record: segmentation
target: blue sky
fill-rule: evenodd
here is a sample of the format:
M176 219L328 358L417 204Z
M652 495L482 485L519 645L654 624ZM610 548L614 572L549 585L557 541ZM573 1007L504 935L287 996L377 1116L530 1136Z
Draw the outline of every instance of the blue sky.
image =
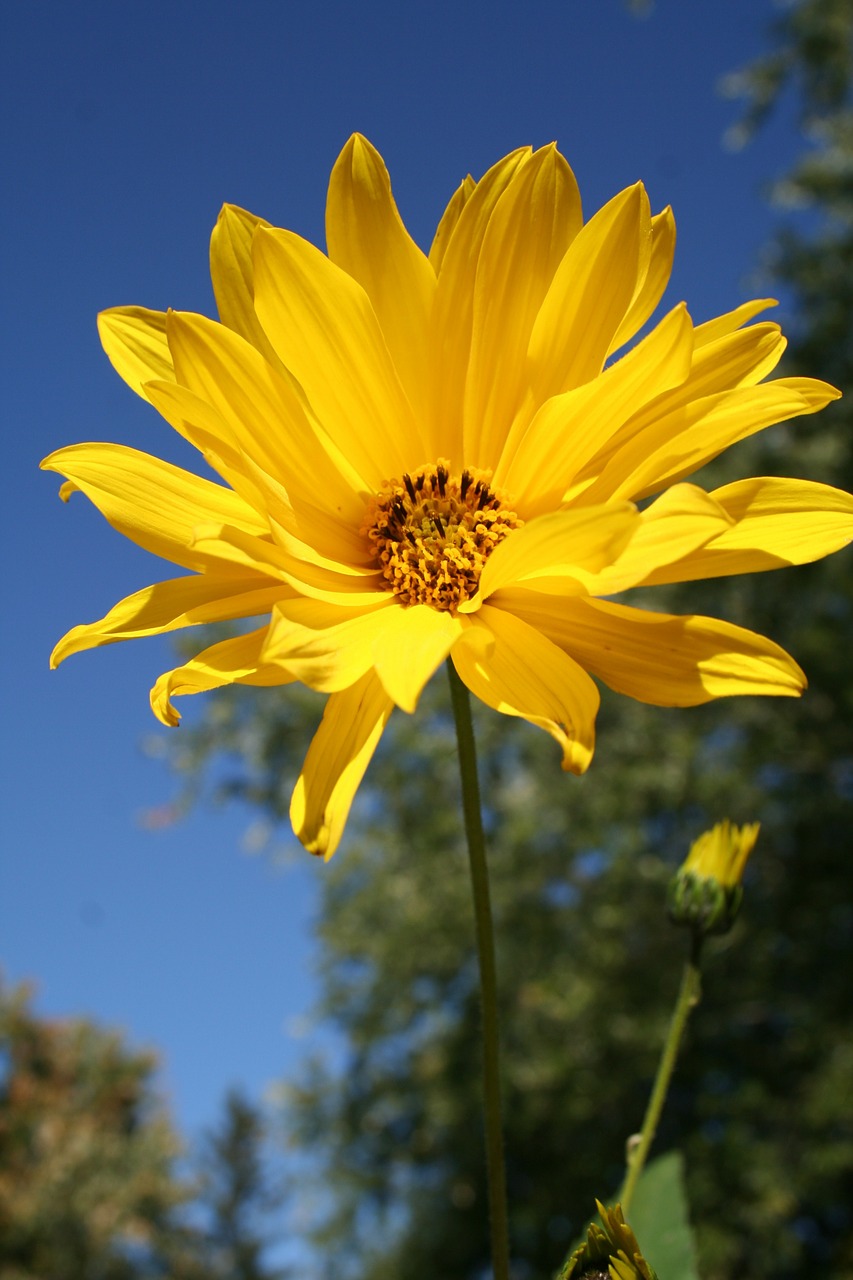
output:
M99 349L94 316L103 307L128 303L214 312L207 268L208 236L222 201L233 201L322 244L325 189L331 164L351 131L365 132L387 159L400 209L415 237L427 246L444 202L467 171L477 175L513 146L557 140L576 172L588 214L629 182L645 180L655 209L672 202L680 235L669 303L685 298L696 320L727 310L755 291L748 281L776 221L763 200L764 185L788 167L800 143L784 112L745 153L726 152L721 137L738 112L715 92L719 77L761 52L775 8L769 0L659 1L647 20L633 19L619 0L530 0L526 3L319 0L314 4L172 0L60 4L37 0L8 8L0 80L7 196L2 205L6 486L3 508L5 547L3 850L0 874L0 963L11 980L35 979L44 1013L89 1015L126 1029L134 1043L156 1046L164 1056L163 1083L182 1125L191 1132L215 1119L224 1088L239 1081L253 1092L293 1070L312 1038L294 1034L313 997L311 919L323 866L296 849L286 872L240 853L248 812L197 810L179 825L152 832L139 817L170 800L176 786L163 763L141 750L145 739L164 734L148 712L148 687L173 660L168 639L119 645L72 659L56 673L48 672L49 649L69 626L101 616L117 599L172 572L111 530L81 496L61 505L55 476L38 473L38 459L60 445L91 439L117 440L189 464L167 426L122 384Z

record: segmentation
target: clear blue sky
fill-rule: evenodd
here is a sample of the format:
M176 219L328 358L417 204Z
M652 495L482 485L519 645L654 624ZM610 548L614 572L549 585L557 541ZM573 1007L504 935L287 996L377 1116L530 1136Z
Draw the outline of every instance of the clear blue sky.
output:
M135 1043L158 1046L164 1057L163 1081L183 1126L192 1131L214 1119L224 1088L238 1081L253 1091L292 1070L310 1043L291 1034L313 997L311 919L322 866L295 849L293 868L281 874L239 852L249 813L196 811L180 825L152 833L140 824L140 813L169 801L176 787L165 766L140 750L149 735L165 734L148 712L148 687L172 661L168 639L119 645L73 658L55 674L48 671L49 649L69 626L101 616L118 598L172 571L116 535L79 495L65 508L56 497L57 477L37 472L38 459L60 445L91 439L120 441L186 462L164 423L123 385L100 350L94 322L97 310L120 303L214 311L206 264L208 236L222 201L233 201L320 242L329 168L351 130L364 131L385 155L403 216L425 246L446 199L468 170L477 175L513 146L557 140L575 169L588 212L638 177L648 185L654 209L673 203L680 232L670 303L684 297L697 320L728 309L753 291L747 282L775 220L762 199L763 185L788 166L799 144L790 120L777 120L746 153L725 152L720 141L738 110L715 93L719 77L762 51L774 10L771 0L659 1L646 21L633 19L619 0L530 0L514 3L455 0L318 0L314 3L135 0L68 3L33 0L6 8L0 86L6 196L2 204L5 466L3 860L0 875L0 961L8 977L39 982L38 1007L49 1014L85 1013L125 1028Z

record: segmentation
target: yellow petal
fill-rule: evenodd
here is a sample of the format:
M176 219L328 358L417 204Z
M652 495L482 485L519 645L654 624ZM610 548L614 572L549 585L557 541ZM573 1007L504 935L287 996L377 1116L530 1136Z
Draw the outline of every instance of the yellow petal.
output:
M472 334L475 278L484 237L496 205L515 175L531 154L530 148L521 148L502 159L485 174L465 201L444 247L433 310L431 344L433 352L432 398L430 418L430 439L441 440L441 454L449 459L453 470L462 466L462 413Z
M326 210L326 232L329 258L362 285L372 305L397 370L415 414L423 421L427 394L429 321L436 284L435 270L406 230L393 199L389 175L381 156L365 138L355 133L345 146L331 173ZM428 456L433 456L433 446L428 446Z
M415 711L421 692L438 667L446 658L465 626L461 619L443 611L437 611L424 604L385 611L384 620L386 624L373 644L373 664L387 693L400 708L411 713Z
M255 309L280 359L301 386L325 432L373 492L388 479L422 463L426 456L424 440L401 384L370 301L361 286L308 242L287 231L260 229L254 238Z
M53 669L71 654L132 638L159 634L183 627L267 614L289 589L263 579L250 577L226 578L213 573L164 581L145 588L120 601L99 621L74 627L58 642L51 656L50 664Z
M219 642L203 650L199 655L182 666L162 674L151 690L150 699L153 712L162 723L173 728L180 722L180 714L170 701L174 697L205 692L231 684L244 684L267 687L291 683L291 677L279 667L262 665L259 655L267 627L263 627L255 631Z
M460 613L474 613L492 593L514 583L527 582L543 577L559 576L565 579L564 589L569 595L584 589L576 579L583 571L595 572L616 558L638 526L639 517L633 505L616 503L608 506L559 510L539 517L513 532L501 542L486 562L482 572L477 595L460 606Z
M614 562L597 572L578 574L578 578L589 595L611 596L634 586L656 581L655 570L696 552L700 548L729 529L733 522L731 517L716 500L694 485L680 484L668 489L653 503L639 514L636 530L625 548ZM540 584L532 583L528 584L541 589Z
M291 801L290 815L294 831L308 851L328 859L333 855L341 839L352 801L394 706L375 674L370 672L347 690L331 695L327 702L322 721L309 749Z
M547 400L526 431L506 471L499 465L494 482L506 488L525 517L555 508L585 463L597 454L627 418L637 412L638 407L684 381L690 373L693 346L691 320L682 304L671 312L642 342L593 381Z
M485 605L451 651L451 657L462 680L476 697L501 713L521 717L549 732L559 744L563 753L562 768L573 773L583 773L591 761L594 748L594 725L599 703L598 691L587 673L534 627L502 610ZM474 640L478 631L485 631L495 643L490 650Z
M769 308L778 305L777 300L768 298L753 300L742 304L728 313L697 326L696 331L696 343L697 347L716 340L738 329L756 315Z
M775 323L764 323L704 342L696 348L697 329L693 329L693 353L689 374L681 383L661 392L657 398L642 405L615 431L579 474L578 482L602 477L601 484L587 483L584 501L596 501L608 496L610 480L601 476L610 460L644 432L655 434L667 420L675 422L677 414L694 403L713 394L755 385L775 368L786 346L786 341Z
M495 207L483 237L474 290L472 337L464 403L463 450L467 465L493 467L527 387L527 350L533 324L560 261L581 228L581 201L573 173L554 145L539 150L522 165Z
M425 684L449 652L464 627L461 620L423 605L402 609L387 593L383 602L366 610L345 609L324 602L306 599L287 601L274 611L263 655L265 661L278 663L303 683L320 692L331 693L346 689L372 668L376 670L389 696L405 711L413 712Z
M458 187L451 198L439 222L429 253L429 259L437 277L441 269L448 243L464 207L478 185L469 173Z
M694 360L689 381L684 390L693 399L720 391L745 386L754 386L775 369L785 351L788 342L775 322L764 322L695 346ZM698 331L694 330L694 343Z
M374 666L374 645L388 624L386 614L400 612L393 597L386 593L383 602L369 610L345 609L316 600L297 600L274 610L267 640L263 652L263 661L280 665L299 681L320 692L330 693L349 688Z
M43 469L55 471L67 477L70 484L62 487L64 498L75 488L83 492L114 528L139 545L169 561L200 572L212 567L218 560L214 552L203 552L193 546L194 531L198 525L218 520L230 524L256 539L267 533L267 526L248 504L234 492L139 451L117 444L80 444L58 450L41 463Z
M301 497L342 517L342 524L358 526L363 516L363 504L350 480L334 465L291 387L251 345L229 329L202 316L185 313L169 313L168 330L178 381L211 405L228 428L232 441L264 472L283 486L294 504Z
M258 227L269 227L268 222L234 205L224 204L211 236L210 249L210 269L213 288L221 321L248 341L271 363L276 364L277 358L255 313L252 250L253 237Z
M641 183L617 195L584 226L561 261L533 327L529 348L529 371L534 397L539 404L549 397L584 384L601 372L608 350L632 302L639 277L647 267L651 233L648 199Z
M658 304L668 284L672 268L676 239L676 228L672 209L668 205L662 212L651 219L651 237L649 261L645 274L639 279L633 300L621 323L611 344L608 355L630 340L645 323Z
M839 392L828 384L805 378L787 378L702 399L669 414L637 436L614 456L589 494L599 498L637 499L660 490L697 470L732 444L769 426L797 416L814 413L839 396Z
M798 696L806 686L806 677L791 657L769 639L724 621L700 616L678 616L654 613L588 597L558 600L519 589L501 594L502 608L511 610L539 630L617 692L657 706L694 706L719 697L749 694L784 696Z
M677 582L765 570L790 565L808 563L834 552L853 540L853 495L826 485L795 479L764 477L740 481L715 490L710 496L728 516L732 525L699 549L652 572L647 583Z
M373 589L380 580L378 572L369 573L339 572L326 566L295 558L283 546L264 541L232 526L210 524L196 526L192 545L201 553L252 572L266 574L292 586L299 594L330 603L358 609L388 602L388 591Z
M260 514L270 514L269 503L262 489L255 485L247 474L244 458L227 424L209 403L176 382L158 381L153 380L144 384L144 393L149 401L172 427L201 453L207 463Z
M153 379L174 380L173 364L166 336L166 313L139 307L118 307L101 312L98 317L98 329L103 348L116 371L136 393L144 398L143 383Z

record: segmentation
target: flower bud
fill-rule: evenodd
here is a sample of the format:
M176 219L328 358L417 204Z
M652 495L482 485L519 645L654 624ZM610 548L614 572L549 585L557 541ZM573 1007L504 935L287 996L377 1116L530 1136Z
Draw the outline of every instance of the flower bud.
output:
M668 894L668 911L673 922L689 926L700 935L725 933L730 929L739 910L743 895L741 881L747 860L757 840L761 824L755 823L738 827L725 820L700 836L693 844L685 861L670 883Z
M608 1210L600 1202L596 1202L602 1225L591 1224L588 1229L586 1242L573 1252L559 1276L559 1280L657 1280L656 1274L642 1256L634 1233L625 1222L619 1204Z

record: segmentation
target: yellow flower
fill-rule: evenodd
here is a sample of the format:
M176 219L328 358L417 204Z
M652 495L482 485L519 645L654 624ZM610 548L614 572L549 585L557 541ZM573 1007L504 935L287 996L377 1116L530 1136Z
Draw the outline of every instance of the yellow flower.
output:
M760 823L753 823L738 827L725 820L705 832L692 844L687 857L669 885L669 914L675 923L688 925L701 934L724 933L729 930L740 908L743 895L741 883L746 864L758 838Z
M728 820L724 820L698 837L692 844L682 869L704 879L713 879L726 888L733 888L740 885L747 861L755 845L760 829L760 823L747 824L741 827L735 826Z
M224 483L217 484L125 446L86 443L58 450L42 465L67 477L60 494L82 490L118 531L191 574L154 585L120 602L102 620L72 629L53 652L54 665L77 650L222 619L264 617L258 629L210 647L155 682L151 705L164 724L178 723L173 698L233 683L269 686L298 680L331 696L292 799L293 828L311 852L332 855L355 792L394 705L413 712L425 683L448 655L471 692L493 708L541 726L558 740L565 770L582 773L591 761L599 696L593 677L643 702L683 706L733 694L799 695L806 681L797 664L772 641L720 620L645 612L611 598L631 588L806 562L834 551L853 537L853 500L825 485L777 478L749 479L707 493L684 479L727 446L774 422L818 410L838 395L825 383L798 377L763 383L785 344L775 324L743 325L771 303L756 301L696 327L682 304L617 360L655 308L669 277L676 230L669 208L653 218L641 183L621 192L584 224L575 177L555 146L514 151L476 182L467 177L449 201L428 256L415 245L399 217L383 161L367 140L355 134L333 168L326 214L328 253L233 206L224 207L211 240L211 270L220 319L124 306L100 315L102 345L120 375L198 449Z
M643 1257L634 1233L626 1223L619 1204L610 1209L595 1201L603 1227L593 1224L589 1226L585 1243L573 1252L559 1275L558 1280L657 1280L656 1274Z

